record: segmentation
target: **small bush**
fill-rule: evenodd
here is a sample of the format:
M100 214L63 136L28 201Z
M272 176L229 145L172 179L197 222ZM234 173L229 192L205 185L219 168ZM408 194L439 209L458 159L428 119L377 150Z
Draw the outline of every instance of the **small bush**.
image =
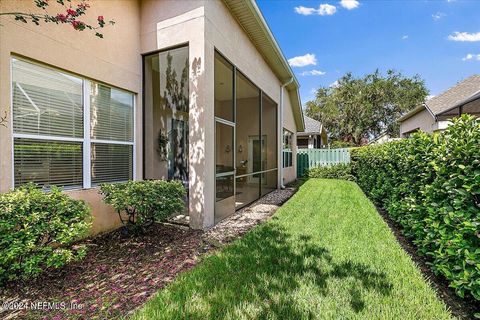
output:
M120 219L126 228L135 232L142 231L154 222L159 222L164 221L174 213L183 210L184 206L183 198L185 195L185 190L181 183L176 181L150 180L144 181L129 181L125 183L111 184L102 184L100 187L105 202L113 206L119 215ZM122 214L127 214L127 220L122 218Z
M71 199L58 188L54 187L48 193L36 188L34 184L30 184L0 195L0 282L22 278L32 277L37 275L47 268L58 268L74 260L82 259L85 255L86 251L84 246L70 246L73 242L88 234L91 224L90 208L83 201Z
M447 278L460 297L469 294L480 301L480 119L465 115L457 119L441 134L433 135L418 133L409 138L376 146L363 147L352 151L353 172L359 185L372 200L385 209L390 216L402 226L404 232L417 245L419 253L428 257L433 270Z
M336 179L340 179L344 180L355 181L355 177L352 174L351 170L351 166L347 164L339 164L335 165L327 166L322 166L310 169L308 172L308 177L311 178Z

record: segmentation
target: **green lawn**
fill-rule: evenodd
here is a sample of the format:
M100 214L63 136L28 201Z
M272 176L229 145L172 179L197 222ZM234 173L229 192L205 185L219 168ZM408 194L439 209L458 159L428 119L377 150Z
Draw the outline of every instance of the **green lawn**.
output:
M270 221L256 228L218 253L206 257L200 265L178 277L173 283L159 293L134 315L135 319L365 319L447 319L451 317L444 304L437 299L433 290L423 279L420 272L397 243L394 237L373 206L355 183L337 180L312 180L306 182L292 199L285 204Z

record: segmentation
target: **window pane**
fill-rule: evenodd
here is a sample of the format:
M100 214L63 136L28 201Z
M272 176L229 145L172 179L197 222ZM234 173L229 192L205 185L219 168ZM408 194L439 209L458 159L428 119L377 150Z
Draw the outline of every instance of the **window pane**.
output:
M83 84L81 79L61 72L16 59L12 59L13 94L13 128L15 133L31 134L53 136L74 137L79 138L83 137L83 103L82 96Z
M278 177L277 174L277 170L273 170L262 174L262 178L261 183L262 181L261 191L261 195L263 196L268 193L275 190L277 187L277 181Z
M15 187L29 182L33 182L46 187L53 185L65 187L80 187L83 185L82 148L82 143L67 142L47 141L28 139L20 139L16 138L14 141L14 173Z
M236 209L243 207L256 200L260 197L260 174L253 174L247 176L236 178L236 196L235 200L236 204Z
M189 51L188 46L152 54L144 57L144 139L144 179L174 179L180 180L188 187L189 125Z
M219 54L215 51L214 78L215 112L215 116L224 119L234 122L233 101L233 66L229 63Z
M133 94L115 89L107 86L92 82L90 99L91 103L91 138L96 139L122 141L133 141Z
M262 134L262 139L264 140L262 154L262 170L267 170L277 168L277 124L277 107L275 103L265 95L262 95L262 124L261 128Z
M133 179L133 146L129 145L120 145L110 144L92 143L91 150L91 161L92 185L96 185L100 183L109 182L119 182Z
M216 197L214 213L214 217L215 223L220 221L229 216L235 212L234 182L234 178L233 173L232 175L219 177L216 178Z
M262 149L260 139L260 90L255 86L245 77L241 73L237 72L236 81L236 159L237 175L261 171L261 151Z
M215 146L216 158L216 173L228 172L232 172L234 170L233 159L234 153L233 144L234 140L233 139L234 127L226 124L221 123L217 121L216 124L216 134L215 132L216 140Z

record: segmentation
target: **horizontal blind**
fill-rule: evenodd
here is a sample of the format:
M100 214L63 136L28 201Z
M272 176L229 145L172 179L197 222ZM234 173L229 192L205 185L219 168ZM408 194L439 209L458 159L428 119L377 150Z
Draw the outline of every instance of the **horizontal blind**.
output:
M91 152L91 161L92 183L94 185L107 182L118 182L130 180L133 178L133 146L131 145L108 144L100 143L92 143Z
M133 142L133 94L122 91L96 83L92 83L91 96L91 139Z
M47 187L53 185L64 187L81 187L83 183L82 150L82 143L57 141L48 141L32 139L26 139L14 138L14 171L15 187L29 182L33 182Z
M13 125L14 133L31 134L47 136L57 136L79 138L83 138L83 105L82 92L83 84L82 79L48 68L17 59L12 59L13 93Z

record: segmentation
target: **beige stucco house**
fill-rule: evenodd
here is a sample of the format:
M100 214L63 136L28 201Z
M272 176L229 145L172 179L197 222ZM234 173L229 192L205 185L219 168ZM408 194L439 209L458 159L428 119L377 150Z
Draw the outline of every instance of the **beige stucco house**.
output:
M5 192L24 183L32 181L42 186L59 185L73 197L86 200L93 209L94 223L92 234L116 228L119 224L118 217L102 202L97 186L102 183L147 179L176 179L182 181L188 191L187 209L190 227L207 228L246 205L296 178L295 145L285 146L283 136L285 130L291 133L295 144L297 132L304 129L298 83L254 0L197 0L193 1L127 0L91 0L86 19L95 19L99 14L116 21L115 26L104 28L104 39L100 39L87 31L79 32L65 25L45 24L38 26L22 23L5 16L0 19L0 113L8 112L8 128L0 127L0 191ZM33 1L1 0L0 12L36 12ZM282 161L285 153L292 155L292 164L284 168Z
M304 131L297 133L297 144L298 148L310 148L308 149L317 148L322 148L327 147L328 143L328 139L327 132L325 128L322 123L314 119L304 115L305 128Z
M472 75L444 92L428 100L422 105L415 108L406 114L399 118L400 126L400 137L407 137L412 133L420 130L426 132L431 133L444 130L449 124L451 119L464 113L480 116L480 75Z

